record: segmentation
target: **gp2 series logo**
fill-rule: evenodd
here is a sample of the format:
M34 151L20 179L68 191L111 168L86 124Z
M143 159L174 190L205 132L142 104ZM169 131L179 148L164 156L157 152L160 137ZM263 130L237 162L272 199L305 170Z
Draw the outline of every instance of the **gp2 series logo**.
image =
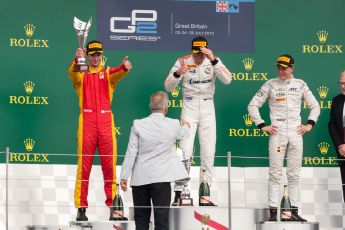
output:
M136 9L131 11L131 17L111 17L110 20L110 29L112 33L127 33L148 34L156 34L157 32L157 11L155 10L140 10ZM124 25L123 24L123 22L130 22L130 25L127 26L127 28L122 28L118 25L120 24Z

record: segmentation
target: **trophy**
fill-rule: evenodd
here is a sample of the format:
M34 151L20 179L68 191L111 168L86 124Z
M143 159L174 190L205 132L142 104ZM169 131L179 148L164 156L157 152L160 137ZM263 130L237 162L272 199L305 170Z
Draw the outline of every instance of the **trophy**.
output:
M186 181L183 185L183 192L182 190L181 196L178 201L178 206L193 206L193 200L190 196L190 192L188 187L189 183L189 181ZM188 158L184 158L182 161L189 175L190 172L190 169L192 162L192 157Z
M89 20L87 23L82 21L75 17L74 18L74 27L76 31L79 45L79 49L80 48L84 50L87 37L91 26L92 18L91 16ZM85 56L77 59L77 63L74 67L74 71L77 72L88 72L88 65L86 62Z

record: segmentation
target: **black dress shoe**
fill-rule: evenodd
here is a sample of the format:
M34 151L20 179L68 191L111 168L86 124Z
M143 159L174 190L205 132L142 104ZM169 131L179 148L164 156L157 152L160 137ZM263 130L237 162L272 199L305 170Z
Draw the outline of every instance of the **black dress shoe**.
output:
M76 220L79 221L88 221L88 217L86 215L86 208L78 208L78 210Z
M298 207L291 206L293 207L291 207L292 209L292 213L291 211L292 218L291 216L291 221L295 221L299 222L297 221L303 222L307 222L307 220L298 215Z
M181 191L175 191L175 195L174 200L172 204L172 206L177 206L178 205L178 201L181 197Z
M275 207L269 207L270 216L268 221L276 222L277 220L277 208Z

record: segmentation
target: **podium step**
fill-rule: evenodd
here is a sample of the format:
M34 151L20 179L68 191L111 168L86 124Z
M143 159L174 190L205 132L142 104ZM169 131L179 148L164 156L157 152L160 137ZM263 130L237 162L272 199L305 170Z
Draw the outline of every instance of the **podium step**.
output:
M72 221L68 224L70 224L70 229L73 230L115 230L119 229L124 230L135 230L135 222L133 221L93 221L95 222L87 221Z
M220 206L210 207L186 206L184 207L172 207L170 210L170 229L175 230L199 230L203 227L209 226L210 229L229 229L229 213L227 207L218 207ZM319 223L311 222L263 222L268 219L268 212L267 208L252 208L248 207L244 208L238 207L233 207L231 214L231 229L238 230L319 230ZM125 230L135 230L134 213L133 207L129 207L128 217L131 221L88 221L82 222L74 221L70 221L68 226L57 226L52 228L45 226L28 226L27 230L96 230L116 230L120 229ZM153 217L151 220L150 229L153 230ZM217 226L220 228L212 228Z
M319 230L319 223L313 222L261 222L257 224L257 229L255 230Z
M31 225L32 226L28 226L27 225L26 230L55 230L58 228L55 226L38 226L40 225L35 226Z
M228 208L226 207L211 206L207 207L191 206L185 206L181 207L172 207L170 210L170 229L177 230L186 230L184 229L193 230L200 230L203 226L206 230L206 226L209 225L209 229L224 229L229 229L229 215ZM248 230L254 230L256 222L264 219L255 219L254 216L255 215L253 210L245 209L247 210L241 209L233 212L233 220L239 220L242 224L238 228L233 222L233 229ZM243 215L247 217L253 223L248 226L243 226L247 224L243 222ZM238 219L238 213L242 217ZM218 226L217 228L214 226Z

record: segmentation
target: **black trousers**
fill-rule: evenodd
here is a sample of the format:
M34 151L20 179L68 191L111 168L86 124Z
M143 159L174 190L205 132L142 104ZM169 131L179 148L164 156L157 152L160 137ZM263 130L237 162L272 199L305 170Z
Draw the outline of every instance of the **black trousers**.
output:
M136 230L149 230L149 225L151 213L151 199L154 209L154 216L155 230L169 230L169 217L171 197L171 191L170 182L165 182L161 183L156 183L140 186L132 186L132 190L134 207L134 217L136 226ZM144 206L146 207L139 207Z
M344 203L345 201L345 158L341 157L339 157L337 158L341 160L337 162L339 163L338 164L340 168L341 177L342 181L343 199Z

